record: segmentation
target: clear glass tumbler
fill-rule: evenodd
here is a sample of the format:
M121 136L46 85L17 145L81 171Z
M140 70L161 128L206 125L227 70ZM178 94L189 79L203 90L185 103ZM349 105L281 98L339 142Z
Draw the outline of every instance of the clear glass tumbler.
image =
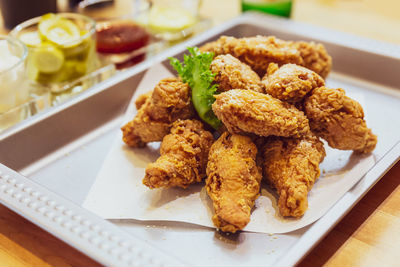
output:
M28 101L29 97L29 88L25 74L25 64L28 53L27 47L23 43L16 39L8 36L0 36L0 130L13 123L13 121L18 120L20 116L25 116L22 114L14 114L6 118L4 114Z
M202 0L150 0L151 7L148 12L138 16L137 21L141 24L146 25L156 36L169 41L176 41L184 38L196 32L196 26L198 26L200 21L199 14L199 8Z

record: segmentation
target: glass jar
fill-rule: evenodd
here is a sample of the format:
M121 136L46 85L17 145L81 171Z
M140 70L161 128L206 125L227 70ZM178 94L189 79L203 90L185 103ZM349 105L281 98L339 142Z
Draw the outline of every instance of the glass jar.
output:
M95 38L95 21L88 17L79 14L67 13L61 13L57 14L49 14L31 19L20 24L13 29L10 34L20 40L28 47L29 53L27 59L27 74L30 79L41 84L49 87L52 93L59 93L66 89L65 85L74 81L92 72L97 68L99 63L96 55Z

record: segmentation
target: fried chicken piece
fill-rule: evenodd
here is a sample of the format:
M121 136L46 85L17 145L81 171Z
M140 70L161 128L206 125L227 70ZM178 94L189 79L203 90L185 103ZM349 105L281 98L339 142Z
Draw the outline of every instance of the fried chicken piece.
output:
M303 135L309 131L308 119L304 114L292 105L281 101L269 95L256 92L250 90L235 89L214 96L217 100L213 103L212 108L215 114L223 123L230 133L251 133L262 136L268 136L273 135L286 137Z
M217 41L211 42L204 45L199 49L203 51L213 52L217 55L226 54L230 54L248 65L262 77L265 73L269 64L274 63L281 65L291 63L303 66L316 72L324 78L327 76L331 68L332 61L330 57L322 44L302 42L283 41L273 36L259 36L242 38L238 38L225 36L221 36Z
M276 188L279 195L278 206L280 214L284 216L300 217L304 214L308 207L308 193L311 189L315 181L320 175L319 165L323 160L326 154L322 142L315 135L311 134L301 138L293 138L271 137L265 142L264 150L263 176Z
M285 64L279 68L277 64L271 63L268 67L267 74L263 77L262 82L266 92L272 96L286 102L292 103L294 104L303 100L303 99L309 92L318 87L324 86L325 84L324 80L316 73L304 67L293 64Z
M206 167L208 155L211 146L214 141L212 134L208 131L204 130L203 125L200 121L194 120L179 120L173 123L170 133L163 138L160 150L160 156L157 161L148 165L145 172L145 176L143 180L143 184L150 188L169 187L180 187L185 188L191 184L201 182L206 174Z
M260 36L244 38L238 38L226 36L221 36L218 40L204 45L199 49L202 51L214 52L215 55L230 54L248 65L261 76L266 72L268 64L274 62L280 65L287 63L301 64L304 62L300 55L299 51L294 47L289 46L287 42L273 37Z
M168 134L172 123L179 119L188 119L194 117L194 110L191 102L190 87L176 78L167 78L162 80L157 84L152 93L151 96L145 95L140 96L135 105L140 107L137 114L134 119L121 128L123 132L123 141L128 145L132 147L142 147L148 142L161 141L166 134ZM142 103L144 99L146 102Z
M263 92L260 81L260 77L247 65L242 62L236 58L228 54L229 55L220 55L215 58L214 59L211 64L211 71L216 74L214 82L218 83L218 91L221 92L227 91L233 89L246 89L255 91L259 92Z
M318 136L326 140L331 147L343 150L354 150L360 153L368 153L375 149L377 138L367 126L364 117L363 107L356 101L346 96L344 89L333 89L322 87L313 90L310 96L306 98L304 105L305 112L310 121L310 127Z
M207 167L207 171L206 188L209 196L212 200L215 213L212 219L215 226L225 232L235 232L244 228L250 222L251 209L253 208L255 201L259 195L261 178L262 178L261 171L256 165L256 161L257 149L250 137L224 132L216 142L212 146L210 150Z

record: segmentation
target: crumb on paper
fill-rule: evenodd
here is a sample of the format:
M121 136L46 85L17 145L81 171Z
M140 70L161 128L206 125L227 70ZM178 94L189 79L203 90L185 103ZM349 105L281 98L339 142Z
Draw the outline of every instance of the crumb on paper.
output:
M268 250L267 253L267 255L273 254L275 251L273 248L272 250Z

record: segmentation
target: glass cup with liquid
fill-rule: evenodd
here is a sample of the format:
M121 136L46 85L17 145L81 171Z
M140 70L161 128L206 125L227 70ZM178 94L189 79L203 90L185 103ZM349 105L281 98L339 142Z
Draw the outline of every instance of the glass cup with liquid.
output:
M8 36L0 36L0 130L8 127L21 119L24 115L22 110L15 112L10 111L15 110L29 100L29 87L27 82L25 65L28 53L27 47L23 43L16 39Z
M145 25L151 30L151 32L163 39L169 41L176 41L184 38L196 32L196 26L198 26L200 21L199 14L199 8L201 4L201 0L150 0L150 6L149 11L137 17L138 23Z

